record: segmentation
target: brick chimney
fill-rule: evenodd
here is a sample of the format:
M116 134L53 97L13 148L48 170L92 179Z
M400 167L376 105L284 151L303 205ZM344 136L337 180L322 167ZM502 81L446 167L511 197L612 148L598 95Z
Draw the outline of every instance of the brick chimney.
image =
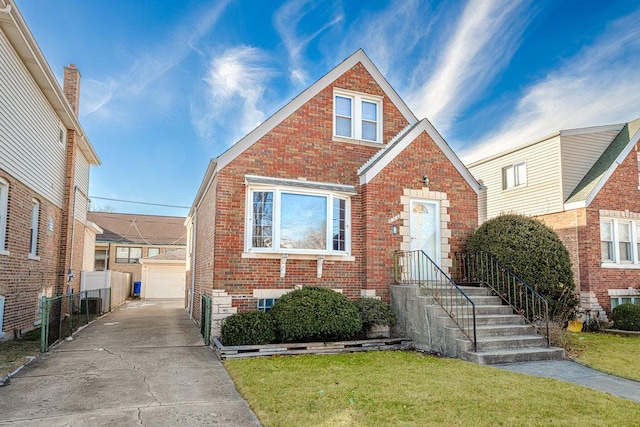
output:
M76 116L78 116L79 110L80 86L80 82L81 76L79 71L74 64L70 64L64 68L63 91Z

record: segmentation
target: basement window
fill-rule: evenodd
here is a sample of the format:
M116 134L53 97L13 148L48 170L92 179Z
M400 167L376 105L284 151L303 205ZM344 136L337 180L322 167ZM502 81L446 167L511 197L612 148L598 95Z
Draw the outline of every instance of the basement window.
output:
M259 298L257 307L258 311L265 312L269 312L276 300L276 298Z

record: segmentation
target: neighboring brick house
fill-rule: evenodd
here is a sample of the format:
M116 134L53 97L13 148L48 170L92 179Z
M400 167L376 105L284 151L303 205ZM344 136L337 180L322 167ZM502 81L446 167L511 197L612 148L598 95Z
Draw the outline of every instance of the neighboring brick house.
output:
M629 123L561 131L553 135L506 152L468 165L469 169L485 186L486 211L480 213L481 219L494 217L502 212L516 212L537 217L556 231L570 252L576 286L580 293L582 306L603 316L618 304L625 302L640 302L640 294L637 289L640 285L640 157L638 144L640 137L640 119Z
M35 327L40 321L38 307L40 297L80 290L80 271L90 263L85 258L85 254L93 254L93 240L98 229L86 219L90 166L101 164L78 119L80 72L72 65L64 68L64 89L61 88L18 10L12 0L0 0L0 115L2 119L0 123L0 337L13 337Z
M187 279L188 305L194 318L199 319L200 295L212 296L213 332L217 335L220 320L233 312L268 308L276 298L300 286L315 285L338 290L351 298L370 296L389 301L389 288L394 282L394 250L424 249L445 271L452 265L451 253L462 249L477 226L477 197L479 185L427 119L418 120L365 54L359 50L303 92L220 156L211 161L187 219Z
M88 212L89 219L103 230L102 234L97 235L95 247L95 271L109 270L130 273L132 282L143 280L143 269L140 259L153 257L185 248L186 238L185 217L183 217L113 213L103 212ZM184 275L184 261L180 273L182 279Z

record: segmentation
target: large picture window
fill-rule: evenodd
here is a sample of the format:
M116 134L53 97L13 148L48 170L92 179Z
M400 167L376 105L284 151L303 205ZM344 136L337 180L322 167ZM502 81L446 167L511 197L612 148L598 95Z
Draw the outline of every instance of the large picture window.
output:
M382 100L377 97L364 94L348 92L348 91L337 90L334 94L334 135L340 137L382 143Z
M349 222L348 217L349 201L348 197L328 192L305 192L287 189L270 188L249 190L249 209L247 213L248 223L247 250L258 252L301 253L347 253L349 249Z

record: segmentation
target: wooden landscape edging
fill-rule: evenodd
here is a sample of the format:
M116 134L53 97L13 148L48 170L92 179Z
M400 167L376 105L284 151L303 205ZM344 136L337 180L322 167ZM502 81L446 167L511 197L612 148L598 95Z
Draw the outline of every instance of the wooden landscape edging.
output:
M413 348L411 339L407 338L384 338L352 341L330 342L294 343L259 345L231 346L224 346L217 336L212 339L213 349L220 360L236 358L258 357L262 356L283 355L310 354L334 354L378 350L405 350Z

